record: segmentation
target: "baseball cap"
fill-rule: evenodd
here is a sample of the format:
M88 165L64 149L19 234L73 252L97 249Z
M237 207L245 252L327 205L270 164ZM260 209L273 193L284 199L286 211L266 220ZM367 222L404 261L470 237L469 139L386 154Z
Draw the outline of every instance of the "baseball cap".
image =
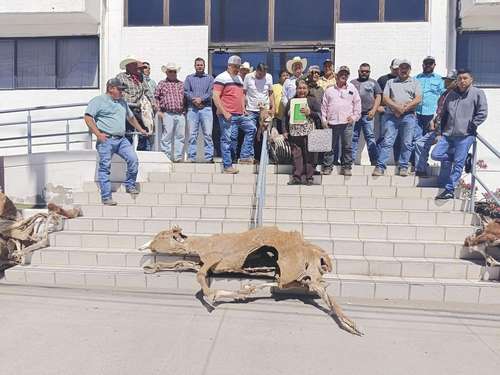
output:
M396 58L394 58L391 62L391 67L392 69L396 69L399 68L400 63L400 59Z
M350 74L350 71L349 67L345 66L340 66L337 71L337 74L343 71L348 72L346 73Z
M229 65L236 65L240 66L241 64L241 58L239 56L235 55L231 56L230 56L227 63Z
M410 66L411 69L411 62L407 59L401 59L397 62L399 62L399 66L403 65L405 64Z
M457 78L457 71L455 70L450 70L447 74L447 75L441 78L444 80L456 80Z
M424 58L423 61L423 62L427 61L431 61L435 62L436 61L434 57L432 56L428 56Z
M333 64L333 63L332 59L325 59L325 62L324 60L323 65L332 64Z
M127 87L121 83L123 82L116 78L112 78L108 80L106 85L108 88L111 87L115 87L121 90L123 90Z
M311 65L308 70L309 73L314 71L319 72L321 72L321 70L319 66L317 65Z

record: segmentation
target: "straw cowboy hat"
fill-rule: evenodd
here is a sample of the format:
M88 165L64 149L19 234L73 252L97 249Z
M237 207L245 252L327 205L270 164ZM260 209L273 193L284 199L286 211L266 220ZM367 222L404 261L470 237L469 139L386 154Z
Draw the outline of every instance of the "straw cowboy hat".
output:
M137 63L140 65L142 65L142 62L139 60L135 58L128 56L130 57L128 57L124 59L120 62L120 69L125 70L127 65L133 63Z
M170 62L165 65L162 66L161 69L162 72L165 73L170 70L171 71L175 71L178 73L181 69L182 68L174 63L172 63Z
M305 70L308 62L306 58L301 58L298 56L297 56L292 59L288 61L287 60L286 66L287 70L290 74L294 74L293 69L293 65L297 64L295 63L300 63L302 66L304 72Z
M245 62L241 65L240 66L240 70L245 69L246 71L247 69L249 73L253 72L254 69L253 68L250 64L249 62Z

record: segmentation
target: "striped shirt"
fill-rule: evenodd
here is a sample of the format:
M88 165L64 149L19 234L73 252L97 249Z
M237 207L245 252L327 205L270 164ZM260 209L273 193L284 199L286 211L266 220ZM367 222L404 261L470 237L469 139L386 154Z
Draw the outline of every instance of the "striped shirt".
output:
M239 75L232 76L226 71L216 76L214 83L213 91L220 93L221 102L225 110L232 114L239 115L243 114L244 110L243 105L244 98L243 83Z
M181 113L184 111L184 86L183 82L178 80L174 81L169 81L166 79L159 82L155 91L155 97L162 112L166 112Z
M201 98L202 102L204 106L211 106L212 94L213 89L213 85L214 79L209 75L204 73L202 74L196 74L196 73L187 76L184 83L184 90L186 98L188 102L188 106L190 107L194 106L192 102L193 98Z

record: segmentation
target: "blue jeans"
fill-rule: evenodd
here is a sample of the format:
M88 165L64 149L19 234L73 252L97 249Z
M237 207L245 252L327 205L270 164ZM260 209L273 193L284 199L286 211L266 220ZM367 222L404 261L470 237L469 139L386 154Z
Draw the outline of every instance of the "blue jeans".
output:
M214 148L212 137L213 119L212 107L205 107L201 109L195 108L189 108L187 114L187 120L190 133L188 155L188 159L195 160L197 151L197 140L200 127L202 131L204 139L204 160L213 160Z
M260 116L258 112L253 112L249 111L247 116L232 116L233 120L236 124L236 126L232 127L231 138L231 150L235 160L237 159L238 137L240 129L244 133L244 137L240 152L240 159L249 159L254 157L254 141L257 128L257 124Z
M436 138L436 133L433 131L431 131L421 136L415 141L415 170L418 172L425 172L428 166L427 159L428 161L429 152Z
M353 162L355 162L357 154L360 135L362 130L366 142L370 160L374 164L377 160L378 156L378 149L374 133L374 120L372 119L370 120L367 115L363 115L356 123L353 128L352 149L353 157Z
M104 143L98 142L96 145L96 149L99 157L98 168L98 180L100 187L101 199L108 199L112 196L110 177L112 156L116 153L123 159L124 159L127 165L127 170L126 179L124 183L127 190L136 187L136 179L138 172L138 158L131 144L125 137L119 138L113 138L109 137Z
M183 151L185 139L185 126L186 122L184 114L166 112L163 115L163 132L160 144L161 149L171 161L172 159L172 137L174 137L174 155L173 160L176 161L183 159Z
M386 164L395 145L396 138L399 136L400 141L399 146L400 151L397 162L400 168L408 168L408 165L412 150L412 145L414 133L414 129L416 125L416 118L415 114L407 114L399 118L390 113L384 115L383 121L384 123L384 132L383 139L379 147L379 154L377 162L377 168L386 169Z
M447 167L448 169L448 174L442 177L446 178L445 190L449 191L453 191L459 182L468 153L469 150L474 141L475 137L473 136L443 136L436 145L432 152L431 157L433 160L440 161L443 168L443 163L448 163ZM454 153L450 154L450 149L454 149Z

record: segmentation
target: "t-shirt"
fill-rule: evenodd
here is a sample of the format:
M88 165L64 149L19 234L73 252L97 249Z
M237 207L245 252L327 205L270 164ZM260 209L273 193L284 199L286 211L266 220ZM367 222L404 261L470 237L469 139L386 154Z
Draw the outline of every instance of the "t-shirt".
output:
M232 76L226 71L217 76L214 81L213 92L216 92L220 94L222 104L225 110L232 114L242 115L244 111L243 102L244 95L243 88L243 83L239 75Z
M259 105L269 108L270 103L269 94L272 90L273 82L272 76L268 73L266 73L265 77L260 79L256 79L256 71L251 73L247 74L244 81L243 88L246 92L246 107L248 111L258 112L260 110Z
M123 98L115 100L108 94L104 94L93 98L90 102L89 102L84 114L91 116L96 123L99 130L111 135L123 136L125 133L125 125L127 117L134 117L132 112Z
M382 95L382 90L379 84L375 80L371 78L365 81L361 81L357 79L352 80L351 82L357 89L359 93L361 98L362 108L362 112L366 113L372 109L374 104L376 95Z
M402 82L398 76L397 78L389 80L386 85L384 91L384 96L389 96L392 100L398 104L405 104L415 99L415 97L421 95L421 88L419 82L415 78L411 77ZM388 106L386 108L386 112L392 112Z
M395 76L390 73L389 73L378 78L377 82L381 88L382 92L384 90L387 83L390 79L393 79L397 77L398 76Z

